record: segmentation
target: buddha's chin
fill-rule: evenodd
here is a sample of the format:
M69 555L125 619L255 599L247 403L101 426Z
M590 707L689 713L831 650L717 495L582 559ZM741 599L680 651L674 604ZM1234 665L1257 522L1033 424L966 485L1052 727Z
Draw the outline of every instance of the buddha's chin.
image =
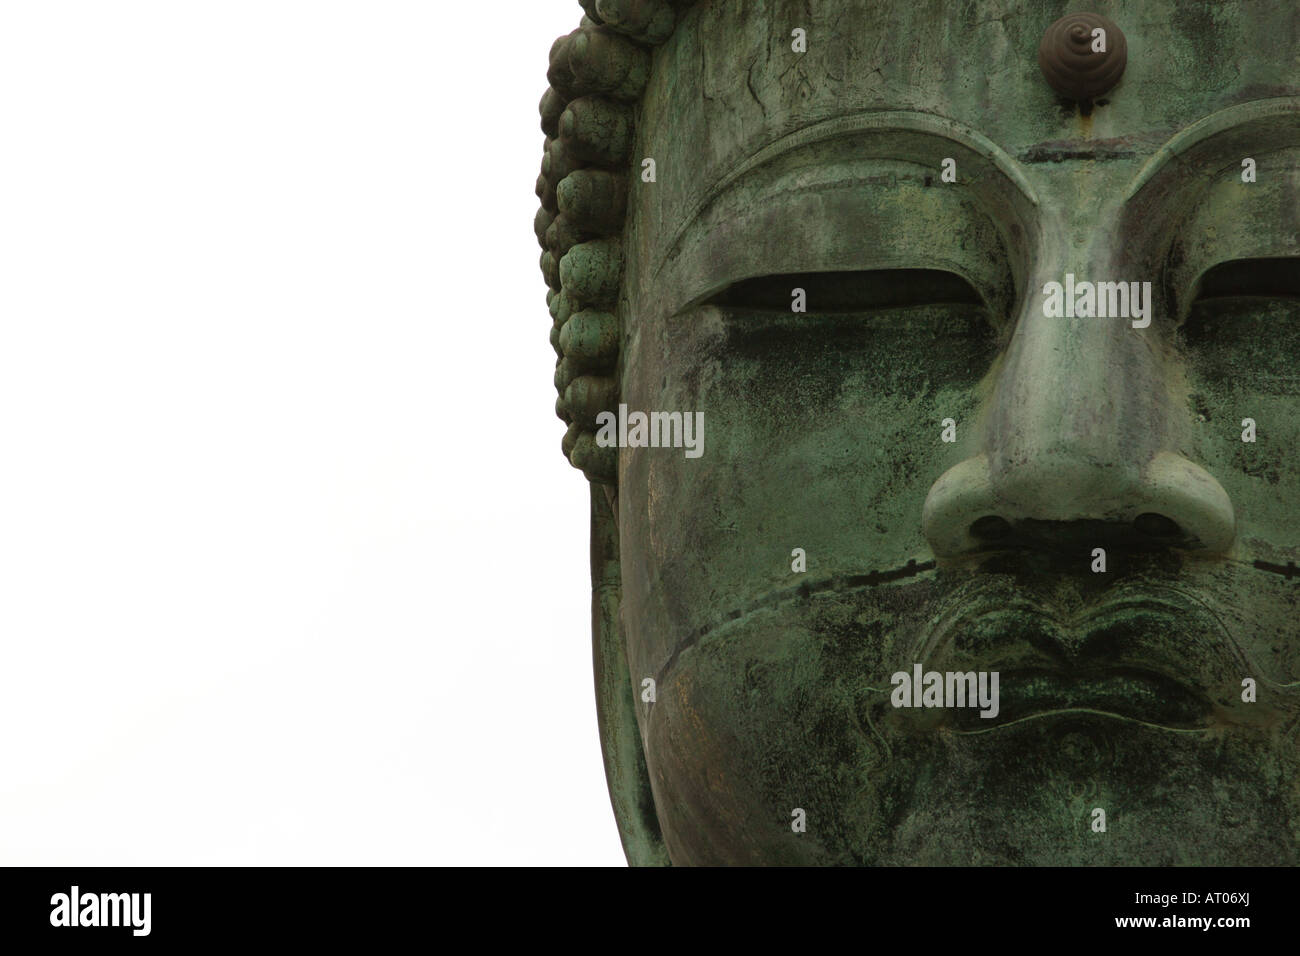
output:
M1300 753L1295 743L1295 716L1288 702L1231 705L1219 655L1188 651L1210 643L1181 617L1182 654L1139 644L1160 608L1126 615L1133 636L1108 628L1098 631L1122 666L1116 672L1105 659L1053 671L1023 654L1015 661L976 653L984 646L955 640L957 655L919 654L902 635L916 632L903 617L909 607L928 608L922 583L893 590L889 607L869 596L824 594L819 603L748 614L686 649L660 677L657 702L645 708L643 741L659 824L674 864L1037 866L1300 865ZM997 708L934 706L914 673L917 662L941 672L1002 671ZM911 682L924 690L908 707L895 701L890 676L910 663ZM990 648L1010 646L1000 632L988 631Z
M657 806L674 863L915 866L1223 866L1300 864L1300 797L1293 782L1300 778L1295 748L1276 732L1240 728L1191 731L1146 726L1120 716L1064 710L1043 714L976 735L932 727L912 734L848 733L856 757L841 763L850 751L827 749L827 736L797 757L806 774L783 773L773 788L754 789L771 767L750 762L729 746L703 760L694 746L681 764L668 756L669 744L652 763ZM795 809L806 811L806 830L796 831L790 823ZM702 740L722 741L726 738L702 731Z
M876 852L859 846L865 860L884 865L1139 866L1204 865L1294 865L1297 861L1297 796L1287 781L1295 780L1296 758L1276 735L1247 731L1189 731L1141 725L1121 716L1075 711L1047 713L979 735L941 733L916 737L907 748L895 748L895 761L876 798L901 810L887 828L890 840Z

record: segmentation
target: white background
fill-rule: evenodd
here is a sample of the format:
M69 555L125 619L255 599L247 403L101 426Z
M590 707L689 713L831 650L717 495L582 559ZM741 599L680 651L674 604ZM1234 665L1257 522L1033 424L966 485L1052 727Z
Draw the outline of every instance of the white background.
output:
M498 5L390 0L204 0L12 2L0 2L0 863L33 865L624 863L601 771L591 676L585 481L560 456L544 287L531 228L542 145L537 109L552 40L578 26L577 0L522 0Z

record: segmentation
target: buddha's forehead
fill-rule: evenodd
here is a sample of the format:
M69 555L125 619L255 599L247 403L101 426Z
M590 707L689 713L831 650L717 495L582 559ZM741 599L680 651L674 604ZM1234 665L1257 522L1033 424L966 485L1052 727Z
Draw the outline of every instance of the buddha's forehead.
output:
M638 126L638 158L654 157L658 172L654 185L633 191L634 257L652 269L705 199L761 151L812 125L879 110L929 114L983 135L1036 187L1045 174L1060 181L1085 165L1099 190L1114 190L1182 129L1218 111L1249 101L1296 95L1300 90L1300 40L1293 0L1190 2L1183 0L1132 0L1085 6L1112 19L1127 37L1128 65L1120 82L1087 117L1054 93L1041 76L1036 53L1044 31L1055 19L1077 8L1054 0L954 4L946 0L843 0L809 3L798 0L706 0L695 5L657 54ZM806 31L807 52L792 51L792 30Z

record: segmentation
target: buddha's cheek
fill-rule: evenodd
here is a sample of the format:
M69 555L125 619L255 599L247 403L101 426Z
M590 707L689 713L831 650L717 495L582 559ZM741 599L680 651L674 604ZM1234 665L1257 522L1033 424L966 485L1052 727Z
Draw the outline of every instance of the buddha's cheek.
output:
M895 636L908 632L891 600L907 601L899 588L885 604L874 593L816 595L782 606L755 611L685 647L661 676L656 701L645 713L646 753L659 816L670 853L676 863L872 863L873 847L885 834L885 822L876 812L875 797L886 777L886 743L871 727L871 709L889 683L879 678Z
M690 458L679 448L623 448L619 492L624 627L638 634L629 644L630 661L637 675L656 674L678 644L767 602L771 596L803 587L815 590L875 573L901 575L932 562L920 521L926 494L937 477L972 453L978 430L979 378L994 359L983 337L972 347L970 328L981 316L920 309L908 314L883 313L871 324L856 316L736 318L728 327L721 312L711 308L659 335L644 331L641 350L630 355L621 399L631 410L680 412L701 417L704 435L700 457ZM936 345L936 329L947 330L947 339Z

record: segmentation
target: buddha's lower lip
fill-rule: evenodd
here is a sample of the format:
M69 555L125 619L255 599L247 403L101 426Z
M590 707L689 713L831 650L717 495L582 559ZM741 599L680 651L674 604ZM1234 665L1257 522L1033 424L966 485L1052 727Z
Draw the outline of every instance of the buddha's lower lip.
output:
M963 733L981 732L1055 714L1086 712L1177 730L1196 730L1206 727L1212 708L1207 698L1163 674L1129 669L1086 674L1065 674L1043 670L1000 671L998 714L984 718L976 708L953 711L953 725Z

